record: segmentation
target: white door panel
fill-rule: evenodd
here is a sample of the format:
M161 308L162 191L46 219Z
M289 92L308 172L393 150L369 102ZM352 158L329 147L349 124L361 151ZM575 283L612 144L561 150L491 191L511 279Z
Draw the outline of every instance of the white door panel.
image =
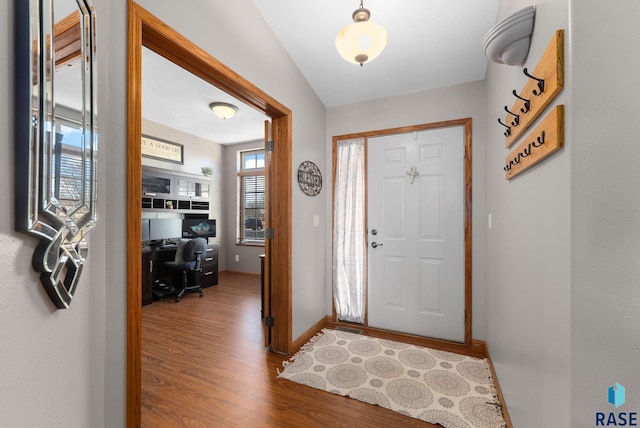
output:
M457 341L464 341L464 291L465 287L464 244L464 136L463 126L398 135L370 138L368 144L368 324L373 327ZM371 247L373 242L381 245L376 248Z

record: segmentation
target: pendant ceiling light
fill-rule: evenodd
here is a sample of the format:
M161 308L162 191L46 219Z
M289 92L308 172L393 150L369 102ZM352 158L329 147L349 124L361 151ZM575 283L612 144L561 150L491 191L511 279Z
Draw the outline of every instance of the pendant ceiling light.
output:
M232 104L221 102L214 102L209 105L210 109L212 110L214 114L222 119L227 119L233 117L238 110L238 107Z
M388 35L384 27L376 23L369 21L370 15L370 11L364 7L361 0L359 9L355 10L352 15L354 23L347 26L342 29L337 36L335 41L336 47L341 56L349 62L362 65L366 62L371 61L380 55L387 43Z

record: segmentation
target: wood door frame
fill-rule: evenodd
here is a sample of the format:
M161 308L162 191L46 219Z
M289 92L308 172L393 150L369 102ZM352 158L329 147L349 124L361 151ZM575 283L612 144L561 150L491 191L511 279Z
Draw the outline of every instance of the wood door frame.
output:
M289 353L292 345L291 252L291 180L292 111L211 56L205 51L161 21L132 0L128 0L128 25L127 176L127 318L126 427L139 427L141 423L141 256L141 149L142 121L142 49L143 45L268 116L272 119L274 148L272 155L273 168L271 196L273 215L270 223L275 232L271 244L271 253L266 255L271 262L270 278L265 279L271 281L271 306L275 324L272 328L272 340L271 351Z
M337 141L359 138L365 138L365 156L367 155L368 138L392 135L458 126L464 126L464 204L463 208L464 214L464 241L465 289L464 340L464 345L472 346L472 118L461 118L452 120L423 124L333 136L332 141L332 172L333 176L332 205L335 197L335 183L337 159ZM333 312L332 321L338 323L334 300L332 297ZM368 326L368 307L365 303L365 326ZM365 301L367 300L368 290L368 284L365 280ZM368 189L365 189L365 207L368 203ZM367 226L368 218L365 212L365 226ZM365 171L367 170L367 161L365 157ZM367 242L365 242L365 255L367 251ZM335 227L332 220L332 228ZM365 181L367 179L365 172Z

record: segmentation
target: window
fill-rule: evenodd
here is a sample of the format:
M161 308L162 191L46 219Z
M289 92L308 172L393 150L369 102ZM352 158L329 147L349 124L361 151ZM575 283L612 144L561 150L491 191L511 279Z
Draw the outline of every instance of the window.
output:
M91 169L95 167L84 151L83 137L80 124L57 116L55 124L55 143L51 158L52 163L50 184L52 188L52 194L63 207L70 210L91 200L91 194L94 184L84 186L84 182L89 180Z
M238 193L239 197L238 224L238 243L243 244L247 244L264 245L265 195L265 178L264 174L265 162L265 154L263 149L240 152L240 170L238 173Z

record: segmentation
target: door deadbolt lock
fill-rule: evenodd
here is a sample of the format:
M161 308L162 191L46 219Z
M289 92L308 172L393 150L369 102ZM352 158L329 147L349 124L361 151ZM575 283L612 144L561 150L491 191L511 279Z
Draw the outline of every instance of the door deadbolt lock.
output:
M383 245L382 243L372 242L371 245L372 248L382 247Z
M371 232L371 234L375 236L375 235L379 234L378 233L377 229L373 229Z

